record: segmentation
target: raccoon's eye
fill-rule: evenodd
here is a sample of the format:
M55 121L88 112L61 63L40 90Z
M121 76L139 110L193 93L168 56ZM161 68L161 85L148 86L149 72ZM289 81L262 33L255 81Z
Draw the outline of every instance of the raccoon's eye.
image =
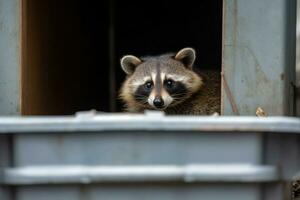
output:
M151 89L153 85L154 84L150 81L147 82L143 85L147 88L145 89Z
M174 81L170 79L169 79L165 81L166 86L170 88L172 88L174 84Z

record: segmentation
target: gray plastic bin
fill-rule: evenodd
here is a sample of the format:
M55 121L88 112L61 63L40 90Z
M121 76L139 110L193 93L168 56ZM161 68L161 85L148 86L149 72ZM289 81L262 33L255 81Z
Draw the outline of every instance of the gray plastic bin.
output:
M0 119L0 136L8 140L2 140L1 162L7 165L2 167L2 187L9 197L0 199L10 200L59 199L67 200L80 199L88 200L99 199L159 199L163 200L180 199L226 199L230 200L241 199L282 199L289 190L284 183L288 183L300 168L299 161L300 146L299 145L300 119L279 117L260 118L252 117L191 117L165 116L158 112L150 112L144 115L107 114L97 115L87 113L79 114L74 117L14 117Z

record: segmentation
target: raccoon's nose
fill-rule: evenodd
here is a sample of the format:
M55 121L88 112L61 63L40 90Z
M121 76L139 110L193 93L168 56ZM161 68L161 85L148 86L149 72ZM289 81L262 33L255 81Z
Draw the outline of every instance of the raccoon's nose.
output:
M155 97L154 101L153 102L154 106L157 108L162 108L164 106L164 102L162 98L160 97Z

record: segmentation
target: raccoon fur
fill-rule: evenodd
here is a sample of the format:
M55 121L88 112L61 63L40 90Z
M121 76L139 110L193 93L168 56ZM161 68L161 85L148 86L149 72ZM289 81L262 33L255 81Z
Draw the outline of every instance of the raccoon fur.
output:
M195 50L192 48L185 48L174 54L164 54L159 56L138 58L138 57L131 55L124 56L121 60L121 66L127 77L122 86L120 92L120 97L125 104L125 109L129 112L142 112L145 110L163 110L166 114L203 115L210 115L216 113L220 113L220 74L215 71L205 71L197 72L193 70L193 66L196 56Z

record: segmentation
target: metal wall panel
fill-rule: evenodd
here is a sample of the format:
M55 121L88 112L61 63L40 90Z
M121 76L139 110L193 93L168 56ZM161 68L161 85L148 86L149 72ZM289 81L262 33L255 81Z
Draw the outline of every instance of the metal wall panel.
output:
M223 60L222 64L224 77L223 78L223 111L225 115L231 115L235 114L246 115L255 115L256 107L262 107L265 112L269 115L288 115L292 114L291 106L293 100L290 81L294 80L295 60L295 38L296 0L290 0L224 0L223 49ZM225 91L226 89L231 91Z
M86 133L73 134L23 134L14 136L14 162L16 167L22 166L41 165L68 165L73 164L102 165L123 165L176 164L207 163L239 163L258 164L262 161L261 154L261 136L254 134L249 134L243 133L242 135L231 133L206 133L197 134L190 132L137 132L133 133L123 132L103 132L99 134Z
M20 35L21 37L20 30L20 8L21 0L0 0L0 95L0 115L18 115L20 112L20 76L21 78L20 69Z
M295 160L299 153L296 140L299 136L300 130L300 120L295 118L273 117L264 118L250 117L225 117L169 116L165 116L155 112L151 112L144 115L128 115L81 113L74 117L12 117L0 118L0 135L13 136L12 165L6 166L0 179L1 183L10 188L13 195L10 199L23 200L62 200L131 199L159 199L163 200L184 199L225 199L236 200L240 199L259 200L264 199L281 200L285 191L282 186L281 181L286 180L282 175L290 174L299 168L299 161L292 162L286 158L288 154ZM274 137L275 141L266 147L270 132L283 138Z
M183 200L181 199L190 200L197 200L201 199L210 200L215 200L219 199L226 200L260 200L259 191L259 185L252 184L248 185L232 184L231 185L219 184L210 185L204 184L190 184L186 185L176 184L169 184L165 185L155 184L150 184L146 185L140 184L125 185L121 184L115 185L103 185L81 186L55 186L51 187L37 186L31 186L21 187L17 190L18 192L17 199L20 200L136 200Z
M47 134L20 134L14 135L14 159L15 167L38 166L69 166L73 165L100 166L126 166L130 165L139 166L150 165L154 166L176 164L176 165L203 164L211 163L218 164L255 164L260 165L262 158L262 143L260 134L250 133L235 134L233 133L213 133L179 132L142 131L128 132L105 132L93 133L84 132L64 134L57 133ZM259 200L261 195L260 184L248 183L249 184L221 183L181 183L177 181L168 183L121 183L93 184L77 186L66 185L54 186L18 186L15 193L18 200L32 200L36 199L43 200L63 200L72 199L96 200L107 199L116 200L120 199L124 200L141 199L159 199L163 200L186 199L194 200L199 199L214 199L237 200L242 199Z

